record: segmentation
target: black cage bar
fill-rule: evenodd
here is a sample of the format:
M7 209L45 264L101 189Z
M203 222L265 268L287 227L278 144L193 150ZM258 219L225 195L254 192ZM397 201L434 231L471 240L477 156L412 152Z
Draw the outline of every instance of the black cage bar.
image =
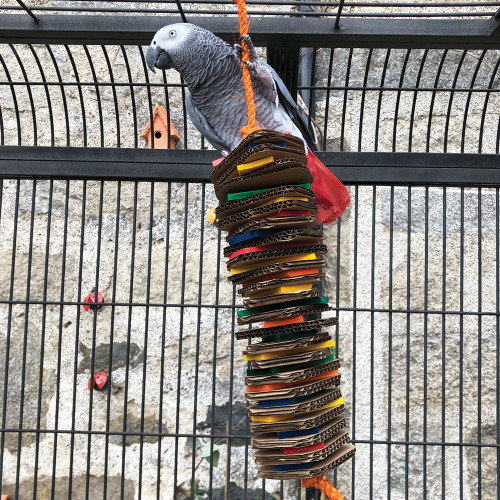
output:
M307 498L296 482L259 481L251 454L244 398L242 343L234 341L236 296L225 276L219 233L206 220L205 211L217 203L208 178L216 155L188 121L183 102L186 87L174 72L148 73L144 59L145 47L158 27L187 18L233 43L237 27L233 2L61 2L0 4L0 483L0 492L16 498L221 498ZM326 290L340 320L335 335L351 436L359 452L331 476L346 498L499 498L500 469L500 36L496 2L260 2L248 1L253 39L301 101L316 131L318 156L348 185L352 202L346 213L325 231L329 251ZM141 135L157 103L165 107L181 137L176 150L147 149ZM110 373L110 382L103 392L88 390L89 375L101 370ZM94 288L104 294L105 306L85 312L83 300ZM218 452L218 463L202 458L206 450Z

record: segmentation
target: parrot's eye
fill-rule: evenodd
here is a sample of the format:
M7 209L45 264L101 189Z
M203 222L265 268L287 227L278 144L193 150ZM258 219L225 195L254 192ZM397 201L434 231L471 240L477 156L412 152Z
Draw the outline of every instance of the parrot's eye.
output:
M175 30L171 30L169 33L170 38L171 37L174 37L176 35L176 31Z

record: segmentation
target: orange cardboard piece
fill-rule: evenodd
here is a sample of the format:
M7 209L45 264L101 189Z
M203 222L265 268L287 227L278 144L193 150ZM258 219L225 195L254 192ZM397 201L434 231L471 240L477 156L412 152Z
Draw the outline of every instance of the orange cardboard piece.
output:
M294 317L275 320L264 321L263 326L264 324L264 328L268 328L272 327L281 326L289 324L293 324L305 322L305 318L302 316L296 316Z
M288 271L281 272L274 275L266 276L266 279L270 280L271 279L277 279L294 277L310 275L311 274L315 274L319 273L319 268L310 268L306 269L300 269ZM262 277L242 283L242 288L245 288L259 282L263 280Z
M176 141L180 140L180 136L177 131L165 108L157 104L153 111L154 135L154 149L176 149ZM151 122L150 120L141 134L141 138L147 141L149 148L152 148L152 143ZM170 142L169 139L169 127L170 129Z

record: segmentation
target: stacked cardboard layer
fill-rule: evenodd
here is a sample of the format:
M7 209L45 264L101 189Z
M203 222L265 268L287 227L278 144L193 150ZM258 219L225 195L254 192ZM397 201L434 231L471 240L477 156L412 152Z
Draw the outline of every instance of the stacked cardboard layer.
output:
M268 130L260 130L250 135L215 168L211 177L220 204L215 211L218 229L228 232L226 239L228 244L224 250L230 281L241 286L238 291L243 300L244 309L237 312L237 324L252 327L236 333L238 339L262 338L260 342L247 345L243 353L249 364L246 375L248 410L253 434L252 444L260 476L275 479L290 479L316 476L336 467L354 454L355 448L349 441L344 415L344 406L340 388L339 364L333 353L334 342L326 328L337 324L337 318L317 319L319 313L330 310L328 299L320 293L327 249L323 242L323 230L316 222L317 205L311 188L312 176L309 169L302 139Z

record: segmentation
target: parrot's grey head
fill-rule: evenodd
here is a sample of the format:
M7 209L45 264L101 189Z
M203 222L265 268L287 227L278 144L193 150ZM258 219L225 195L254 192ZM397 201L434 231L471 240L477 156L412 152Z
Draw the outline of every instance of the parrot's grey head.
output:
M179 63L183 62L196 45L196 38L200 35L200 31L206 31L194 25L187 23L179 23L166 26L158 31L155 35L146 53L146 62L151 71L155 72L155 67L164 70L175 68L179 69Z

